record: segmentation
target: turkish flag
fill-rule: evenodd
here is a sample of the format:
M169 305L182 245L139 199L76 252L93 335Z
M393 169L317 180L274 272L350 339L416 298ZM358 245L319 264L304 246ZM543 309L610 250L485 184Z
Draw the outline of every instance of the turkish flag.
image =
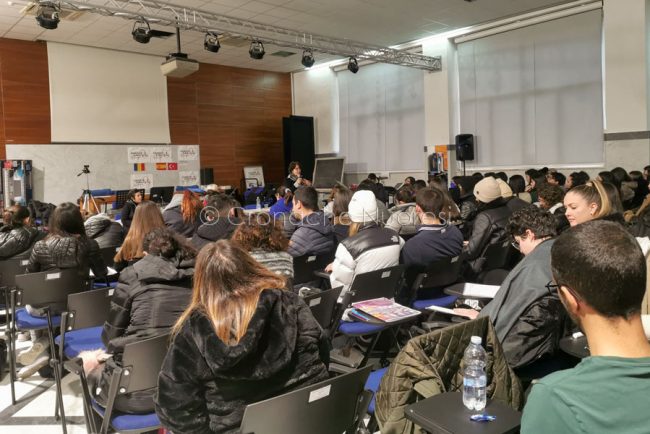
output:
M178 170L178 164L176 163L168 163L167 165L167 169L170 170Z

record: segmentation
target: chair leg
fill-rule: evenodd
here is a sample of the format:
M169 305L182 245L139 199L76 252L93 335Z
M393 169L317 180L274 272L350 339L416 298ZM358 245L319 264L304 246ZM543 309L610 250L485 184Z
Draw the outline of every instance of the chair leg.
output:
M374 334L374 335L369 346L365 352L362 360L358 366L357 365L356 369L359 369L366 366L366 364L375 347L382 332L381 331L378 333Z
M15 355L16 347L16 292L12 290L10 294L11 316L11 321L9 329L8 327L9 333L10 349L9 353L10 367L10 377L12 401L12 406L17 404L15 389L16 375L16 353Z
M51 353L50 365L54 372L56 387L55 419L59 420L59 411L61 417L63 434L67 434L67 429L65 421L65 414L62 396L61 373L59 365L60 361L58 359L55 351L51 313L49 309L46 309L46 312L48 324L48 336L50 347L50 355Z

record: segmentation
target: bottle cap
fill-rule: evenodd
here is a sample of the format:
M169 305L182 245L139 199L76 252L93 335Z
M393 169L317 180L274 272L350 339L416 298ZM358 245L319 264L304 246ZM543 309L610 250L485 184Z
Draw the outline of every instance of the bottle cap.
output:
M471 338L471 342L472 344L481 345L482 343L482 338L479 336L472 336Z

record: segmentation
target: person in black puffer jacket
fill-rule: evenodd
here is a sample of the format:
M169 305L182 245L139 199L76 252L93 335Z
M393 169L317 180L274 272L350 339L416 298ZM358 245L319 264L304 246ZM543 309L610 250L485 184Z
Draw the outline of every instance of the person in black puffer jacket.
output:
M25 206L16 205L7 209L3 215L5 224L0 232L0 260L9 259L15 257L28 257L31 249L36 241L40 239L45 234L31 226L31 220L29 211Z
M158 228L148 233L144 238L143 247L147 254L139 261L125 269L120 275L118 284L112 297L109 315L102 332L102 341L106 347L106 351L83 352L80 356L84 361L84 368L89 371L90 391L100 404L105 405L113 368L120 364L125 345L167 333L171 327L189 304L190 300L196 250L181 237L168 228ZM115 403L117 410L132 413L147 413L153 411L153 389L128 395L120 395ZM113 359L104 364L98 361L107 358L108 353ZM95 393L99 389L101 393Z
M179 319L172 331L172 340L159 374L158 392L155 398L156 412L163 426L176 434L193 433L238 433L246 405L286 393L328 379L329 346L324 334L305 303L298 295L281 289L285 283L284 279L261 266L243 249L235 243L220 240L203 248L197 257L192 303Z
M195 194L188 190L184 190L181 201L179 206L168 208L163 212L163 218L166 225L184 237L191 238L201 223L200 216L202 206L201 202Z
M242 220L235 215L240 205L235 200L223 194L214 194L209 197L206 207L201 212L200 219L202 223L198 228L192 237L191 242L195 248L200 249L207 244L222 239L230 239L232 235Z
M506 229L511 212L507 205L502 198L500 188L496 180L491 177L486 177L474 186L474 195L479 203L479 212L475 218L469 238L464 247L463 252L466 258L472 273L479 274L482 270L485 261L483 255L489 246L505 240L507 236Z
M291 236L288 253L294 257L297 257L309 254L316 255L332 253L335 246L334 242L335 238L330 221L318 207L318 194L313 187L300 187L295 191L294 200L293 213L302 219L296 224L296 228Z
M123 228L123 232L125 236L128 232L130 228L136 209L139 204L143 202L143 195L142 191L135 189L131 189L127 194L127 199L121 211L121 221Z
M121 246L124 239L122 227L119 223L111 220L110 217L105 214L97 214L87 218L84 224L87 236L96 241L101 249L109 247L114 247Z

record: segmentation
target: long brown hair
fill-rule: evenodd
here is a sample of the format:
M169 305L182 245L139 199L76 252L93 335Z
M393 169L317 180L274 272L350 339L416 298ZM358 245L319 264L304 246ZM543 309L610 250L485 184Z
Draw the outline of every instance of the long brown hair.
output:
M192 192L190 190L186 190L183 192L183 196L180 208L183 220L183 222L188 223L194 223L201 210L202 206L200 199Z
M259 213L250 217L239 225L230 239L237 243L245 250L250 251L257 248L270 252L286 251L288 247L289 242L280 226L280 222L273 219L266 213Z
M196 311L200 312L210 320L219 339L226 345L236 345L246 333L249 324L256 310L260 294L265 289L281 289L285 287L285 279L259 265L240 245L224 240L220 240L204 247L200 252L196 262L192 298L189 306L180 317L173 328L172 334L178 333L187 319Z
M143 242L145 235L154 229L166 227L160 210L156 204L152 202L144 202L137 206L134 215L130 228L121 247L114 258L115 262L127 261L143 257Z

